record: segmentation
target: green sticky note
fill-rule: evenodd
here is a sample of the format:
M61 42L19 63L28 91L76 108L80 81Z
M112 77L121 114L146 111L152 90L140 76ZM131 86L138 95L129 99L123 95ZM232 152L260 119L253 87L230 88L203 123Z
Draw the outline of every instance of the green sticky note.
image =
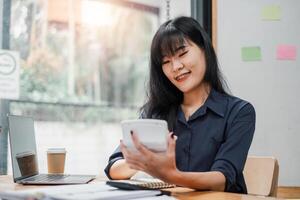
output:
M244 61L257 61L261 60L261 51L260 47L242 47L241 52L243 62Z
M281 16L281 9L279 5L270 5L263 7L261 14L262 15L262 19L265 20L280 20Z

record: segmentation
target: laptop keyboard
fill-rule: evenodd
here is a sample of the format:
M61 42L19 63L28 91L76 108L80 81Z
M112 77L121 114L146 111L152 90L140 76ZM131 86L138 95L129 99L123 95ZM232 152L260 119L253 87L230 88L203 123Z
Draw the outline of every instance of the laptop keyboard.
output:
M33 181L37 183L49 182L52 183L50 182L55 182L65 179L71 175L52 174L41 174L25 179L25 181L31 181L29 182Z

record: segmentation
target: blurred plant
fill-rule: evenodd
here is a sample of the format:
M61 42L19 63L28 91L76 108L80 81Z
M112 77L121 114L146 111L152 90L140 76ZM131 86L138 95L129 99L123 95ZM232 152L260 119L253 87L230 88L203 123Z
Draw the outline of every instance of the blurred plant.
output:
M36 102L50 102L80 104L110 105L114 107L142 106L145 90L145 83L148 72L148 62L151 39L158 25L158 15L141 11L107 2L93 2L99 6L105 4L115 11L111 13L112 23L108 25L94 25L76 22L74 27L70 26L70 19L62 13L59 14L64 17L59 21L51 21L48 17L50 12L64 12L60 10L48 10L46 0L35 1L26 0L22 1L13 1L12 21L20 26L11 26L12 35L11 39L12 49L22 52L21 73L21 99ZM91 119L97 116L103 110L87 109L83 112L81 108L80 115ZM68 81L71 75L74 80L74 94L68 94L69 88ZM104 116L108 120L117 118L107 110ZM51 108L39 106L35 109L42 109L47 110L55 115L51 110ZM72 73L69 72L70 58L74 60L70 63L74 64ZM70 35L74 35L74 40L70 45ZM74 52L74 58L70 57L70 51ZM31 105L30 109L34 109Z

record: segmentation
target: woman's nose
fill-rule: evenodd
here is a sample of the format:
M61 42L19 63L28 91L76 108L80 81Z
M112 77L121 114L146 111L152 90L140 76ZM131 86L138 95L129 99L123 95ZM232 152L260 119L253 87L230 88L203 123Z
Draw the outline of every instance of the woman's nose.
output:
M178 59L174 59L172 62L172 67L174 72L179 71L183 68L183 66L182 61L181 63Z

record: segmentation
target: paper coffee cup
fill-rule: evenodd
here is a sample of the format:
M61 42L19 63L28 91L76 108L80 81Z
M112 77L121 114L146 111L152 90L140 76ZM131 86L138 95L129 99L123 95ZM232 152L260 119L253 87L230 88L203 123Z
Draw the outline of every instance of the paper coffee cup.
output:
M34 152L32 151L25 151L27 152L23 152L16 154L16 159L18 163L19 169L22 177L23 176L29 176L37 173L38 171L36 156Z
M48 169L48 173L57 174L62 174L64 173L65 163L66 152L65 148L49 148L47 151L47 159Z

